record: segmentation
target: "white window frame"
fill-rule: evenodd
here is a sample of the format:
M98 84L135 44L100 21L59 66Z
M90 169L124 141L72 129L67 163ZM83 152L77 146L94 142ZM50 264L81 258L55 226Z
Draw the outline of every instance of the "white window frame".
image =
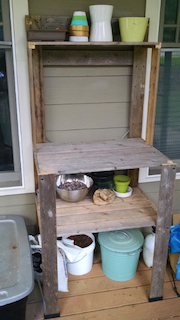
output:
M160 17L161 4L161 0L146 0L146 9L145 16L150 18L149 34L149 38L148 41L157 42L158 40L159 29ZM142 132L142 136L141 134L142 139L146 140L146 128L147 122L148 106L149 88L150 80L151 58L151 54L152 50L148 48L147 59L146 81L145 86L144 107L143 113ZM149 168L145 167L147 168L140 168L139 171L139 177L138 182L140 183L160 181L162 175L158 174L154 175L149 175ZM180 173L176 173L176 179L180 179Z
M28 0L9 0L12 40L13 59L14 69L15 85L15 89L17 112L18 131L19 141L20 157L21 169L22 185L14 187L4 187L0 188L0 196L18 194L26 193L30 193L34 192L34 176L33 153L31 123L30 103L29 90L28 62L27 53L27 44L25 26L25 15L28 15Z

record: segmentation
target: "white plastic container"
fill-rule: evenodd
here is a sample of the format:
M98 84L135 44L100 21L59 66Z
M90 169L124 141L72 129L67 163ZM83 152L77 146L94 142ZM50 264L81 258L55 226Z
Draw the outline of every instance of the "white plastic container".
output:
M93 255L95 247L95 239L92 233L83 233L88 236L93 240L92 244L87 247L83 248L81 248L81 252L80 253L74 261L72 263L67 257L67 269L70 274L75 275L83 275L91 271L93 263ZM69 236L62 238L63 243L67 246L69 245L65 242L65 241L68 237ZM70 245L71 247L73 246L71 245Z
M144 242L143 249L143 258L145 263L148 268L149 266L149 268L153 266L154 246L155 248L155 234L152 230L151 234L147 235Z

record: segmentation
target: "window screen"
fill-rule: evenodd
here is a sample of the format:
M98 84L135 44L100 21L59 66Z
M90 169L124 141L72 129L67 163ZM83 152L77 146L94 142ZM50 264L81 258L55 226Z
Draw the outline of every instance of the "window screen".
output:
M158 90L156 109L156 115L154 136L154 140L153 145L164 154L171 159L180 159L180 49L178 50L169 51L164 50L161 52L160 63L160 68Z

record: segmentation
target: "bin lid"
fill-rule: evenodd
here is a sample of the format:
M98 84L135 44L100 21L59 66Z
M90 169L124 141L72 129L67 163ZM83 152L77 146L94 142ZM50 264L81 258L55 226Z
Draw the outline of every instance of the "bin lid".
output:
M125 229L127 230L122 230L106 232L99 233L98 238L99 243L106 248L113 251L126 253L124 252L130 252L138 249L143 245L144 239L144 238L141 232L137 229Z

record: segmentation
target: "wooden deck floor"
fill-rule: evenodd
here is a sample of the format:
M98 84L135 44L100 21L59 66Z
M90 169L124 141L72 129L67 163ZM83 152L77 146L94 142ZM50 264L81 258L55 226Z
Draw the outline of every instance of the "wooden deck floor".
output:
M143 262L140 261L136 276L131 280L124 282L119 282L113 281L104 276L100 263L94 264L91 272L83 276L75 276L69 275L69 280L68 285L69 289L69 293L59 293L59 303L61 319L66 320L88 320L92 319L97 320L122 320L165 320L169 319L180 320L180 300L175 293L172 286L172 276L168 267L167 270L164 287L164 301L149 303L148 298L150 289L151 269L146 268ZM37 284L36 284L35 288L28 300L27 309L26 320L38 320L43 319L43 305L41 296ZM176 281L178 290L180 291L180 282Z

